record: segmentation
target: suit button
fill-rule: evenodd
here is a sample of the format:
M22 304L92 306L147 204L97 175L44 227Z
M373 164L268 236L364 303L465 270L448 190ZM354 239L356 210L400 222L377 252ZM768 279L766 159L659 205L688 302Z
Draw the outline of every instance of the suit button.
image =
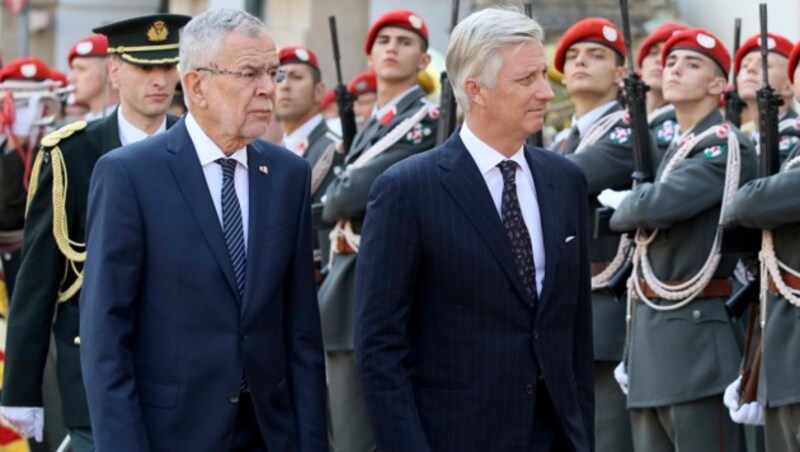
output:
M73 344L77 346L81 345L80 344L80 338L79 336L75 336L73 340Z
M239 394L238 392L236 393L232 393L229 400L231 404L237 404L239 401Z
M692 313L692 315L693 319L697 320L698 319L701 317L701 312L698 310L694 310Z
M527 384L525 388L525 393L528 395L533 395L534 393L534 385L532 384Z

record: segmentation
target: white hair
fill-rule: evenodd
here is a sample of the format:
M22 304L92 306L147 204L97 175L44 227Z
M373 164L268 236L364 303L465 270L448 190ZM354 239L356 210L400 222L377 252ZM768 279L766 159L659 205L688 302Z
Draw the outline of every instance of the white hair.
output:
M521 13L517 7L490 7L474 13L458 23L451 33L446 59L446 69L458 105L466 114L470 109L469 101L464 91L464 84L469 77L474 77L487 87L494 87L497 75L502 66L502 56L499 51L506 46L521 45L533 40L540 41L544 40L544 30L538 22Z

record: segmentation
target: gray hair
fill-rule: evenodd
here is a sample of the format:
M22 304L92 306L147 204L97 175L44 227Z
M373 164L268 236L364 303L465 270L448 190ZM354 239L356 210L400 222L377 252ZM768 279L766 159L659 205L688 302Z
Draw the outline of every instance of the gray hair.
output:
M217 59L222 49L222 44L226 35L234 31L241 32L254 37L269 31L266 26L261 20L246 12L232 9L211 9L195 17L182 28L180 34L179 57L179 64L182 75L192 68L208 65Z
M510 7L491 7L476 12L459 22L451 34L446 57L446 68L458 105L466 114L471 107L463 88L468 77L475 77L485 86L494 87L497 75L502 65L502 57L499 52L503 47L528 43L532 40L544 41L544 30L537 21L522 14L518 8Z

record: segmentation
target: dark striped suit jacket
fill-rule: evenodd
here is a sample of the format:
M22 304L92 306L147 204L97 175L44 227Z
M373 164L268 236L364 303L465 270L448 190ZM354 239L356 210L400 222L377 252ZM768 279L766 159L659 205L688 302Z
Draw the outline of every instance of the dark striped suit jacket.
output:
M551 396L561 430L574 451L593 450L593 426L592 325L588 249L586 180L578 168L561 156L538 148L524 148L534 178L544 237L546 268L541 297L535 309L527 304L505 232L482 175L456 132L444 145L390 167L374 184L363 230L357 270L357 310L356 351L360 374L378 446L380 451L529 451L538 371L542 374Z

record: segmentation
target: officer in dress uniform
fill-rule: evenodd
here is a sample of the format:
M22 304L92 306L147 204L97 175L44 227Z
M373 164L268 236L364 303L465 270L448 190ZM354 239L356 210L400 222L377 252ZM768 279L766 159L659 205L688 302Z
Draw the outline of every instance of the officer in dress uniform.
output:
M752 181L741 188L732 201L725 218L725 226L740 226L763 229L770 238L762 242L762 295L767 302L762 308L763 338L757 401L741 406L739 399L739 378L726 389L725 402L735 420L748 424L765 424L765 449L771 452L800 451L800 387L797 376L800 371L800 286L800 199L797 195L800 191L800 145L796 145L785 160L780 173L769 177ZM800 77L800 68L796 65L800 57L800 42L791 51L788 69L789 79ZM800 86L795 85L794 95L800 101Z
M644 39L637 54L637 62L641 72L642 79L650 88L647 93L646 105L648 116L648 122L656 144L654 164L658 163L677 132L677 123L674 107L664 101L662 89L662 76L663 72L661 58L661 53L664 42L676 32L687 28L684 24L666 23L659 27Z
M320 101L325 92L325 86L321 79L321 74L316 55L310 49L300 46L282 48L278 54L281 66L286 73L286 80L277 86L275 110L283 132L283 146L303 157L308 161L312 168L311 192L312 204L321 206L320 201L327 187L340 171L344 161L344 151L341 145L341 138L328 128L320 112ZM318 282L322 282L320 270L328 263L330 251L330 240L329 235L333 225L322 222L318 215L314 215L314 225L315 239L314 257L318 273Z
M674 105L682 134L669 148L659 166L654 183L639 184L621 203L611 219L611 228L621 231L637 230L629 310L632 320L626 363L619 364L615 375L628 394L635 448L639 450L670 451L744 450L742 430L725 415L721 394L737 374L741 357L741 327L727 313L725 302L732 292L731 276L738 256L725 254L721 250L720 214L735 193L735 189L755 176L757 161L750 142L733 126L724 122L717 107L730 67L730 54L715 36L703 29L688 29L672 35L663 46L662 60L665 64L663 90L665 100Z
M428 45L428 29L420 16L408 10L393 10L379 17L368 32L365 49L377 79L377 103L369 120L356 136L346 160L346 169L331 183L324 197L323 219L336 225L331 236L333 250L330 271L319 292L323 338L326 351L329 389L331 444L334 451L360 452L373 450L374 442L354 360L355 297L354 290L356 260L362 224L372 183L389 166L407 157L433 148L438 110L426 100L417 80L417 73L429 64Z
M772 33L767 33L768 37L767 47L769 51L768 56L768 82L784 102L779 108L779 150L782 163L789 153L800 141L800 121L797 114L791 106L793 94L791 76L787 68L789 56L793 46L790 40L780 35ZM753 141L757 152L759 148L759 110L757 98L757 92L761 87L763 82L762 69L762 58L760 52L760 34L756 34L747 39L740 47L735 56L735 67L737 74L737 86L740 97L747 104L742 111L742 127Z
M630 189L633 167L631 126L624 110L617 100L620 83L625 74L624 61L626 53L622 34L610 21L600 18L588 18L578 22L568 29L560 41L555 54L555 67L564 74L562 80L576 105L571 132L563 141L555 143L556 150L578 165L586 175L589 198L589 217L590 227L594 222L598 204L597 195L606 189ZM625 333L625 301L609 293L605 288L610 279L624 264L624 256L629 246L620 248L620 234L612 234L591 240L590 253L592 278L592 295L595 395L595 420L596 446L598 451L632 451L632 440L625 399L614 381L613 369L622 357Z
M19 284L13 294L9 319L2 401L2 415L27 437L34 437L42 430L43 418L41 387L43 371L51 330L55 338L58 357L58 378L66 425L74 451L90 451L94 448L79 359L79 296L85 252L85 224L89 184L94 164L101 155L115 148L132 143L164 130L175 122L175 118L166 116L178 78L176 65L178 61L178 31L191 17L165 14L135 18L99 27L93 31L108 36L110 54L109 77L120 92L121 106L107 118L87 124L83 121L73 123L45 137L33 171L25 228L24 253L18 279Z
M83 119L89 121L105 117L111 114L116 108L119 101L119 94L117 89L112 86L108 77L107 61L108 57L108 40L106 36L99 34L93 34L78 41L69 49L67 58L70 69L68 79L75 89L73 94L74 102L88 105L90 111Z

